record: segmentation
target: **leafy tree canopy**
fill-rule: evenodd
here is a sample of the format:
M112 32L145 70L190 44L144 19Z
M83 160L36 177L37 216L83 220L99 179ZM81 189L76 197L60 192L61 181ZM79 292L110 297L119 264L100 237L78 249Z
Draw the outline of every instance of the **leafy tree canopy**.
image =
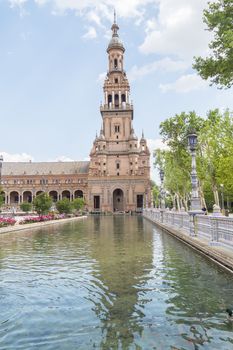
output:
M82 198L77 198L73 200L72 205L74 209L78 210L82 210L84 206L84 199Z
M22 211L27 213L27 212L31 211L32 207L32 204L28 202L24 202L20 204L20 208Z
M46 193L42 193L40 194L34 198L33 202L33 206L34 206L36 212L41 215L42 214L47 214L49 211L52 205L52 200L50 196Z
M57 209L59 213L66 214L67 214L71 213L72 209L72 204L68 198L63 198L65 199L60 200L57 202L56 203L56 209Z
M233 84L233 0L217 0L209 3L209 7L204 12L204 19L209 31L213 32L214 36L213 40L210 42L209 46L211 50L211 54L208 58L195 57L195 62L193 68L197 70L201 77L206 80L210 78L211 82L222 88L230 88Z

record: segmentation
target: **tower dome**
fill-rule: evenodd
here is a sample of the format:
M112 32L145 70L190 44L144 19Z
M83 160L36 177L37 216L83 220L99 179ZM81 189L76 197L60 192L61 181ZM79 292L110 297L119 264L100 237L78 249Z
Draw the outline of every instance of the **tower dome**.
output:
M111 28L112 32L112 37L109 43L107 50L108 54L111 49L121 49L124 53L125 49L124 46L122 42L119 37L118 33L119 27L116 22L116 14L114 11L114 22Z

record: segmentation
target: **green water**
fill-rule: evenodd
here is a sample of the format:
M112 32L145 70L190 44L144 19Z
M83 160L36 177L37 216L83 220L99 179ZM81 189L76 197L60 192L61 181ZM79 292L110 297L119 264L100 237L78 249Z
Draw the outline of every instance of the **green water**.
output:
M229 322L224 311L226 307L233 304L233 277L226 272L165 233L161 232L150 223L140 217L117 217L92 217L79 221L48 227L37 231L13 233L0 236L0 349L8 350L25 349L61 350L86 349L113 349L202 350L233 350L233 322Z

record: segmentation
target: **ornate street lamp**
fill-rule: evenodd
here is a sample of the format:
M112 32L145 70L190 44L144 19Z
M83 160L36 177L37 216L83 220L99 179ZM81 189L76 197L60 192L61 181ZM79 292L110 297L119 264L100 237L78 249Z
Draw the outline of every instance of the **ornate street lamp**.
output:
M161 202L160 209L164 210L165 208L165 198L164 183L164 171L161 167L159 174L160 174L161 186L160 194Z
M191 180L192 189L191 196L191 207L189 212L190 218L190 234L191 236L195 236L195 216L198 214L204 214L204 213L201 209L201 202L198 191L198 181L196 167L196 155L197 139L197 135L194 129L188 135L188 140L189 148L191 155L192 159Z
M194 129L188 135L188 139L189 149L191 154L192 160L191 179L192 190L191 199L191 211L198 212L196 213L201 212L201 202L198 191L198 181L196 167L196 155L197 139L197 135Z

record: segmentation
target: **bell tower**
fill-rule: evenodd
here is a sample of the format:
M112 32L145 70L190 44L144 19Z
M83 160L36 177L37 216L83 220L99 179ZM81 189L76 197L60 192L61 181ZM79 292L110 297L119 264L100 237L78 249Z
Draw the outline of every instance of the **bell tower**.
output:
M89 179L90 189L92 188L95 195L90 192L89 196L92 203L98 203L100 211L118 211L135 210L143 205L146 201L145 193L149 193L147 199L150 198L150 161L149 163L150 154L146 140L143 135L140 144L134 132L133 125L133 120L134 112L132 103L130 99L130 87L124 67L124 58L125 48L118 35L119 28L116 21L116 16L114 12L114 22L111 28L112 32L112 37L107 47L108 61L108 68L103 87L104 101L100 108L102 119L102 126L99 135L96 135L90 155ZM97 186L97 182L102 183L101 188Z
M130 88L124 67L124 55L125 49L119 37L118 32L119 28L116 22L116 17L114 13L114 22L111 29L112 31L112 37L107 48L108 58L108 69L103 89L104 91L104 103L101 107L101 112L103 120L103 129L105 136L112 141L118 139L121 141L128 139L131 133L133 116L133 107L130 101Z

